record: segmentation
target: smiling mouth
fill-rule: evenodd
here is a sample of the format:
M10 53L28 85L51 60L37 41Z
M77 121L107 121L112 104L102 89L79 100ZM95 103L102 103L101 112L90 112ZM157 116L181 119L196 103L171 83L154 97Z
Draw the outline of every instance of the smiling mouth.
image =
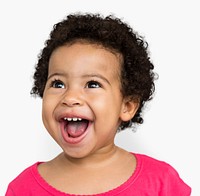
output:
M71 138L78 138L82 136L85 132L87 129L89 124L89 120L80 118L70 118L65 117L62 121L64 128L65 133L67 133L68 137Z

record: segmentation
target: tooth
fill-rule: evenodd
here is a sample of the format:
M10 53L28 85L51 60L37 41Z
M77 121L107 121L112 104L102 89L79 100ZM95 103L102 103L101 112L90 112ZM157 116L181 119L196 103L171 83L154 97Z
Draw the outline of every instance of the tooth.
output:
M81 121L83 119L81 118L75 118L77 117L73 118L69 118L65 117L63 119L66 121Z

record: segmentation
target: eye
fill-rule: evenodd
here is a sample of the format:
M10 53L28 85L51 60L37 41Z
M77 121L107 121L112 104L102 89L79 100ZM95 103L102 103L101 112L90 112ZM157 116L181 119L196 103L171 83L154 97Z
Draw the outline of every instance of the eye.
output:
M65 88L65 86L63 82L59 80L55 80L51 82L51 87L56 88Z
M95 81L90 81L86 84L86 88L100 88L101 86L101 84L99 82Z

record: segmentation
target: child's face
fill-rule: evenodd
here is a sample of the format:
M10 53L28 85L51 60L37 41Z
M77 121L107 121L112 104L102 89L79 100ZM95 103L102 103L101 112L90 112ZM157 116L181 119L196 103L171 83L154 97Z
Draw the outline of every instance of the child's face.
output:
M134 114L129 112L131 106L134 111L136 106L124 100L120 91L120 56L112 53L105 49L96 46L96 45L76 43L72 45L66 45L58 48L52 53L49 64L48 78L44 92L43 101L43 109L42 113L44 125L50 134L61 147L68 156L79 158L108 149L114 145L114 139L116 131L122 120L125 121L130 119Z

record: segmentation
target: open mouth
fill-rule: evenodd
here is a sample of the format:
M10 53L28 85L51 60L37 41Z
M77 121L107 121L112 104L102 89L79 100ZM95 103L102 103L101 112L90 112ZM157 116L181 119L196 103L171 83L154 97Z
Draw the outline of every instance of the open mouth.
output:
M64 117L62 120L63 127L65 134L67 134L69 138L78 138L82 136L85 132L87 129L89 124L89 120L80 118L70 118Z

